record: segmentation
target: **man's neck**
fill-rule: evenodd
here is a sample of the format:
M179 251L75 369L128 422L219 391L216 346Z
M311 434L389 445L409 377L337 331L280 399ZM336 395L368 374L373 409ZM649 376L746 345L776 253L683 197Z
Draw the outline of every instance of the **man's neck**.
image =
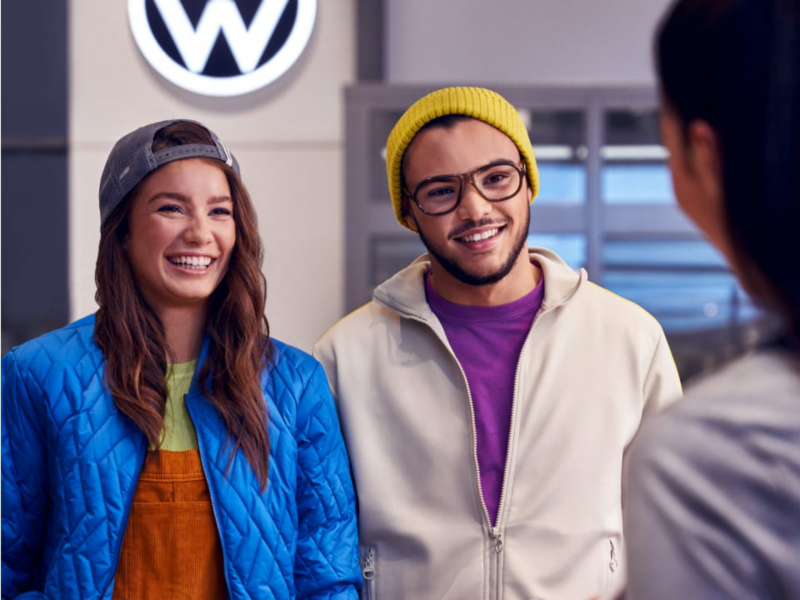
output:
M507 276L496 283L478 286L466 284L451 275L433 258L431 262L431 282L437 295L452 303L471 306L495 306L511 303L523 297L532 291L540 281L542 275L539 267L529 261L528 252L522 252L519 259Z

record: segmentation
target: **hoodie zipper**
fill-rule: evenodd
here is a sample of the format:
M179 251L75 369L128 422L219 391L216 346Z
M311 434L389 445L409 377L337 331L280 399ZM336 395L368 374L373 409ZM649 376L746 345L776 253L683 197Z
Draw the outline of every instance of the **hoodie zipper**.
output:
M364 566L362 571L363 585L366 600L375 600L376 595L375 584L376 571L375 564L375 551L374 546L368 546L365 553Z
M501 584L499 571L501 556L504 548L503 533L500 524L500 517L503 513L508 483L512 439L511 437L516 421L517 400L523 353L526 349L533 330L541 316L565 304L574 296L574 292L558 303L538 312L534 318L518 358L512 397L511 416L509 427L509 434L500 497L497 514L498 525L491 527L491 521L485 501L480 476L480 470L477 451L477 429L473 402L468 380L462 365L451 349L450 353L458 367L466 386L470 410L473 451L473 464L476 474L479 496L488 532L493 542L493 551L490 561L490 575L489 596L490 600L496 600L501 597ZM425 319L405 313L405 317L423 324L429 328L445 347L450 348L447 342Z
M493 542L492 548L493 552L490 558L489 590L490 594L490 600L494 600L498 597L500 585L499 576L499 570L500 556L503 549L502 531L499 525L493 527L492 523L484 497L481 481L477 449L477 429L472 396L467 377L463 367L453 351L449 350L460 371L466 387L470 411L473 452L473 465L475 470L480 502L489 536ZM408 315L410 319L418 321L429 327L447 349L448 343L428 322L421 318ZM503 482L500 503L498 509L498 520L501 512L508 473L507 458L504 469ZM514 412L516 403L515 396L512 400L512 412L511 423L514 423Z
M508 484L510 465L512 442L511 436L516 424L518 390L523 356L528 346L528 341L535 326L541 316L551 309L537 311L519 354L515 372L515 376L512 397L511 416L509 426L509 431L501 490L497 514L498 525L491 530L494 543L494 553L490 567L490 599L500 598L502 586L499 575L501 554L503 550L504 544L499 524L500 517L503 511Z
M492 549L493 554L490 558L490 583L489 596L490 600L494 600L500 598L501 588L499 573L500 565L500 556L503 550L503 543L502 534L499 527L494 527L489 531L493 541Z
M616 553L616 549L614 545L614 541L611 539L609 539L610 549L610 554L609 569L612 574L616 572L619 567L619 564Z

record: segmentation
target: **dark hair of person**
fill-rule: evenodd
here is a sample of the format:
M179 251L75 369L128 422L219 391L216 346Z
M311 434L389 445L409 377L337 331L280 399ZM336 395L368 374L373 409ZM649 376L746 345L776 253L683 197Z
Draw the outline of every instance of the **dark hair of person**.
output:
M763 295L783 313L796 340L800 339L800 199L800 0L680 0L673 7L660 26L656 41L656 60L663 101L679 118L686 133L690 124L698 119L708 122L717 136L722 168L721 174L728 229L741 276L752 289Z
M263 254L256 216L248 192L232 168L216 159L200 159L210 161L224 171L232 194L236 239L226 275L209 299L206 328L208 352L197 380L205 396L217 409L234 444L228 466L236 451L241 449L262 486L266 487L270 448L267 427L267 414L259 379L271 356L268 321L265 316L266 284L261 268ZM166 375L170 357L162 324L139 290L124 246L131 206L142 183L140 182L103 225L95 274L99 309L96 314L95 337L105 357L107 385L118 408L139 427L152 447L159 448L167 394ZM154 137L153 150L195 143L214 145L211 137L202 126L180 121L161 130Z

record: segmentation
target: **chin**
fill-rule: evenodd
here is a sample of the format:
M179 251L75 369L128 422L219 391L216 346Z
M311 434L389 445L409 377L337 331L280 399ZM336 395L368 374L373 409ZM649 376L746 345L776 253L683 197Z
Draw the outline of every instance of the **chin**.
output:
M176 304L184 304L188 306L195 306L200 303L207 302L213 293L204 291L202 292L190 293L186 292L174 294Z

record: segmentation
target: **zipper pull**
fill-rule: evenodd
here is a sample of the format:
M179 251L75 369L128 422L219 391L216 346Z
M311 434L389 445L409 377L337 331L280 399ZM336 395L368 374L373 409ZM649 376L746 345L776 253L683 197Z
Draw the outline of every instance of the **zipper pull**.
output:
M609 540L610 546L610 557L609 568L612 573L616 571L619 566L619 563L617 559L614 544L612 540Z
M495 550L498 554L502 552L504 545L502 537L502 533L497 528L491 530L492 532L492 536L494 540Z
M375 578L376 572L374 566L374 551L372 547L369 547L365 556L365 565L362 572L363 578L366 580L370 580Z

